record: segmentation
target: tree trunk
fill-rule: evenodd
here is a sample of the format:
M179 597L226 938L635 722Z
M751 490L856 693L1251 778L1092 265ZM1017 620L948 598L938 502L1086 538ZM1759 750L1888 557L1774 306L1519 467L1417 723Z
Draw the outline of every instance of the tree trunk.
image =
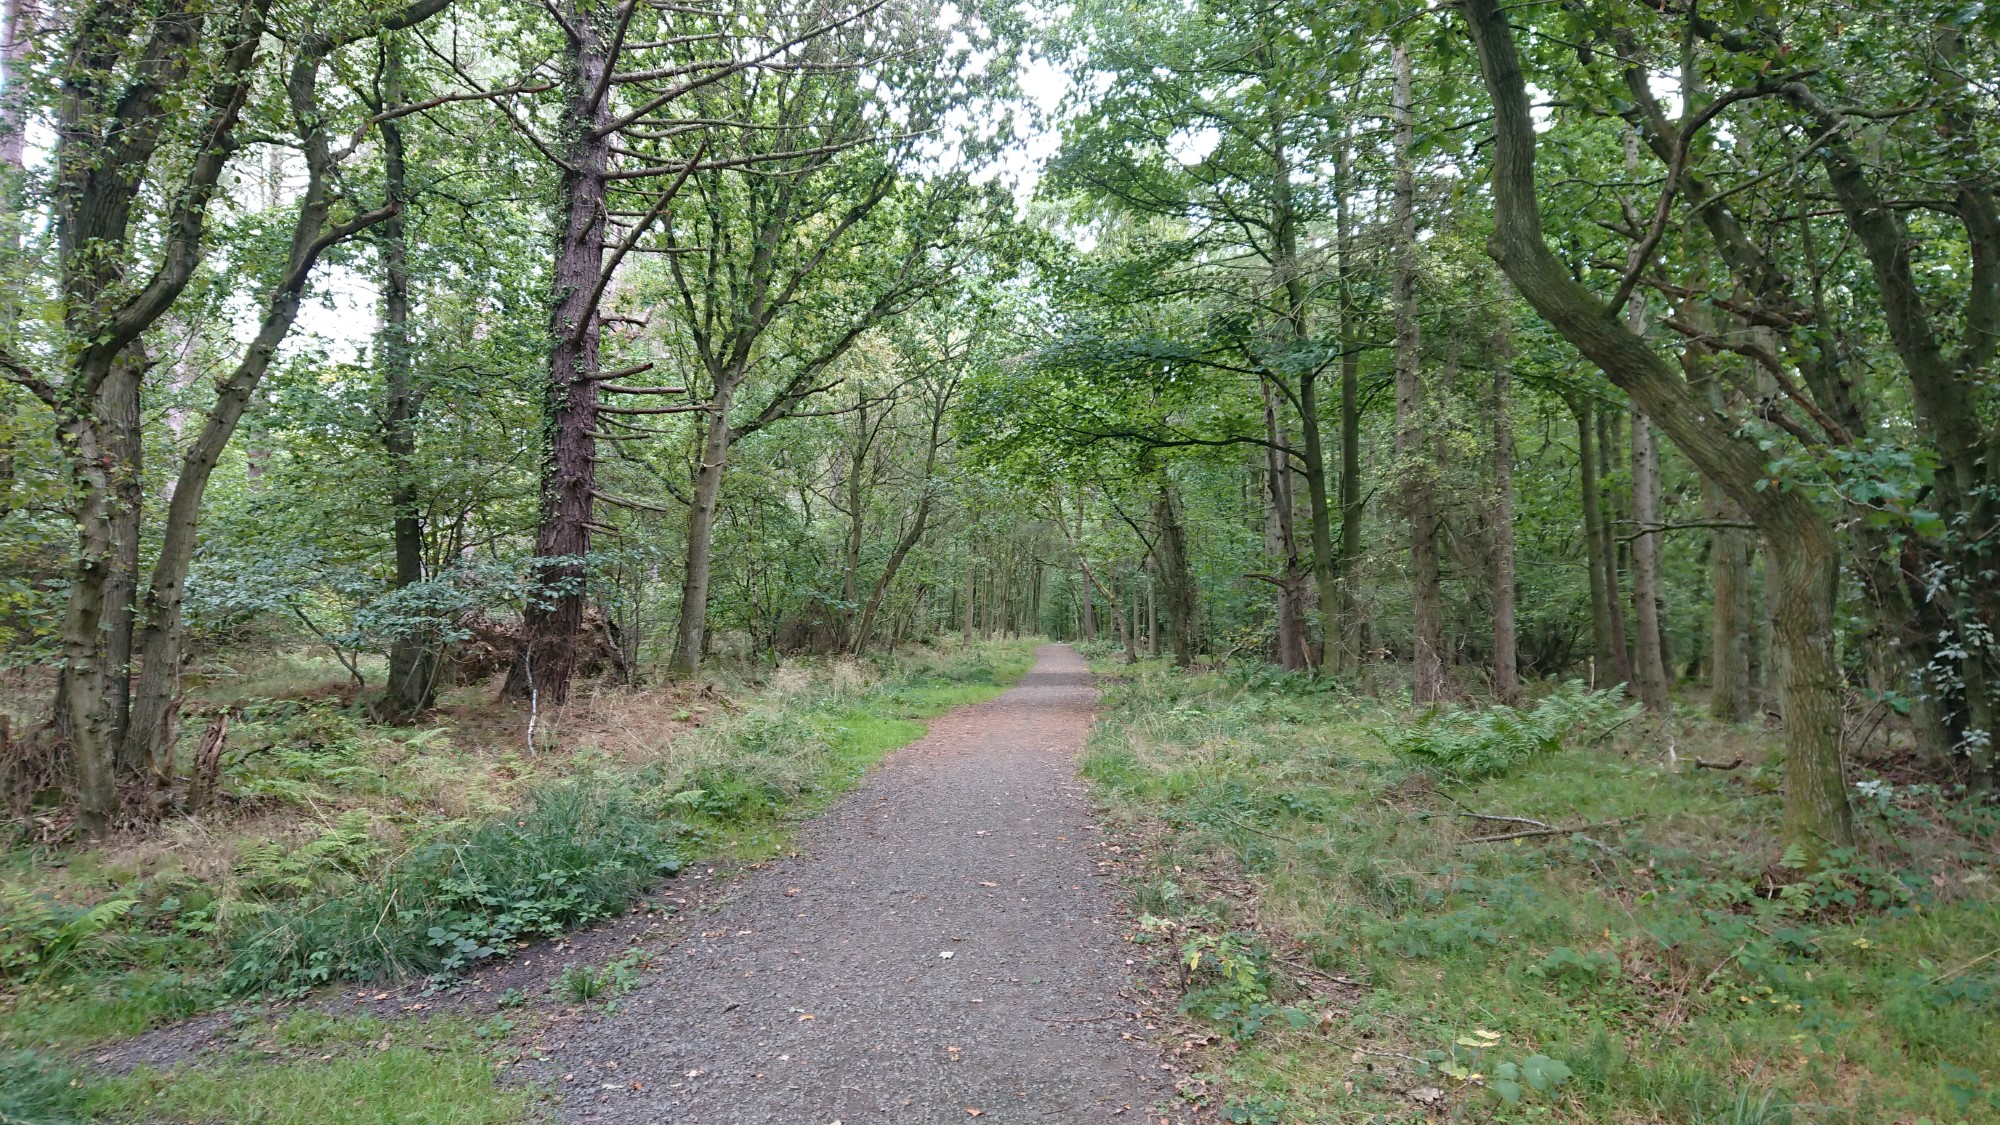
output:
M1407 49L1399 45L1391 50L1395 74L1393 96L1395 167L1393 197L1396 255L1393 280L1396 329L1396 449L1402 505L1410 525L1412 632L1412 700L1421 707L1445 698L1443 651L1443 606L1438 549L1439 519L1435 495L1437 471L1426 432L1417 295L1417 253L1412 146L1414 135L1412 66Z
M1335 184L1337 274L1340 294L1340 458L1339 500L1341 513L1340 541L1337 567L1339 584L1332 614L1338 623L1337 668L1350 674L1359 669L1363 647L1359 611L1359 561L1361 549L1362 502L1359 440L1360 412L1358 312L1353 298L1351 273L1352 227L1348 204L1351 151L1344 129L1337 154ZM1334 648L1334 637L1329 637L1329 649Z
M849 527L842 559L842 619L843 645L858 653L863 644L856 632L859 614L859 568L865 537L866 472L872 434L868 424L868 403L864 391L857 387L857 401L852 420L856 428L855 442L848 459L848 471L845 489Z
M315 96L322 66L334 45L322 37L308 36L287 80L287 91L293 120L309 124L301 142L308 169L308 185L300 200L286 270L270 293L258 332L228 378L220 384L202 428L185 455L167 511L162 541L145 600L140 648L141 673L124 751L134 762L143 762L157 790L171 782L184 628L183 605L187 577L197 543L200 510L207 486L260 382L297 319L307 284L323 252L396 214L396 203L332 224L335 163Z
M1158 621L1157 610L1157 582L1148 582L1146 589L1146 638L1148 659L1156 659L1159 655Z
M1659 609L1661 601L1660 532L1660 475L1658 453L1651 423L1643 413L1635 410L1632 415L1632 458L1635 534L1632 542L1633 598L1635 609L1635 646L1639 695L1647 712L1664 712L1670 704L1668 671L1665 665Z
M143 510L143 461L144 441L140 408L141 387L148 362L142 344L136 342L119 355L120 371L104 384L106 434L116 473L113 484L115 554L105 593L107 704L112 730L120 733L114 752L116 774L122 782L144 781L146 763L121 735L129 729Z
M1027 633L1036 636L1043 636L1044 621L1043 614L1043 597L1045 586L1044 564L1038 559L1031 564L1032 583L1031 588L1031 614Z
M1745 722L1752 713L1749 668L1749 640L1751 600L1750 543L1746 530L1725 527L1712 532L1710 547L1710 570L1712 586L1712 614L1710 679L1711 685L1710 712L1716 719L1731 723ZM1704 516L1711 520L1742 520L1742 513L1712 481L1703 479Z
M1191 665L1200 649L1198 594L1186 552L1185 533L1167 481L1163 477L1153 507L1154 521L1157 527L1155 554L1165 597L1170 645L1176 666L1183 667Z
M1574 279L1544 243L1534 184L1535 133L1512 31L1497 0L1466 0L1463 10L1470 25L1496 119L1492 177L1495 220L1490 249L1522 293L1554 328L1632 397L1702 472L1722 486L1768 536L1777 604L1776 641L1784 653L1785 764L1784 841L1810 861L1831 846L1850 846L1854 839L1842 770L1842 719L1840 677L1834 657L1834 598L1837 580L1837 544L1830 525L1805 496L1794 490L1759 487L1767 479L1763 451L1726 416L1721 416L1638 337L1616 322L1615 313Z
M67 730L77 792L78 832L86 838L98 838L110 829L118 807L115 766L122 732L116 724L110 683L114 675L106 625L119 557L116 472L110 451L113 438L102 423L100 408L77 412L61 434L72 467L73 511L79 539L62 628L62 652L57 698L65 713L57 719Z
M383 441L393 478L390 500L394 562L393 588L403 589L424 581L424 542L415 454L415 429L422 396L414 381L410 330L410 280L405 219L400 211L383 222L376 233L383 274L382 321L378 350L384 377ZM391 640L382 714L390 722L408 722L434 703L440 664L438 647L429 625ZM404 140L399 119L380 122L386 194L400 208L408 202ZM382 95L384 104L399 104L405 99L400 39L386 37Z
M1267 552L1280 560L1276 594L1277 626L1277 662L1287 670L1304 670L1308 665L1306 653L1306 625L1305 600L1308 577L1301 562L1294 521L1297 510L1289 457L1278 447L1290 444L1278 412L1277 398L1268 380L1260 380L1268 445L1264 447L1267 508L1266 521Z
M966 576L962 614L961 639L967 643L972 642L976 623L977 566L975 561L968 559L966 565Z
M1138 573L1128 576L1129 617L1116 602L1109 608L1117 616L1125 651L1125 662L1129 665L1138 663L1138 649L1139 635L1142 623L1140 615L1140 586L1142 579Z
M1311 580L1317 586L1328 645L1338 636L1338 622L1334 620L1335 572L1325 462L1318 413L1318 364L1309 363L1299 369L1297 407L1300 415L1301 445L1297 452L1306 479L1311 553ZM1272 158L1272 231L1275 280L1285 296L1282 325L1292 347L1303 347L1310 338L1310 291L1298 248L1300 222L1294 199L1285 116L1274 106L1269 122ZM1272 449L1266 451L1277 548L1273 553L1285 561L1278 594L1279 664L1289 669L1303 669L1309 665L1305 584L1307 580L1297 542L1291 454ZM1267 439L1289 447L1282 419L1268 383L1264 387ZM1269 66L1268 51L1261 60Z
M1618 445L1616 412L1600 408L1595 414L1600 476L1600 557L1607 600L1607 625L1610 644L1610 655L1620 683L1629 688L1636 686L1623 606L1624 599L1620 563L1621 552L1616 530L1622 520L1619 494L1613 491L1604 476L1612 464Z
M600 387L598 376L601 326L597 310L606 246L607 177L614 138L598 131L611 123L610 97L597 97L610 63L600 26L600 7L569 0L559 24L564 30L561 135L565 150L557 203L561 224L551 272L550 353L542 404L544 448L540 488L540 509L532 587L523 613L527 636L521 659L511 670L503 695L562 703L575 673L586 600L587 560L592 532Z
M731 438L728 416L732 386L719 385L711 405L700 463L696 471L686 533L686 557L675 648L669 674L679 679L691 678L698 669L706 635L706 614L710 579L714 526Z
M1493 386L1493 559L1492 563L1493 679L1495 697L1505 704L1518 703L1520 692L1516 632L1516 571L1513 496L1514 440L1511 397L1512 376L1511 293L1506 294L1508 301L1496 315L1494 346L1496 361Z
M919 502L909 527L898 541L871 592L854 634L853 651L857 654L864 651L873 630L875 620L886 595L905 560L924 535L932 499L928 483L930 474L927 467L925 475L925 491Z
M1577 423L1581 501L1585 549L1595 650L1593 664L1593 688L1603 689L1622 662L1613 655L1623 651L1616 641L1611 619L1616 609L1606 579L1610 569L1604 557L1607 543L1602 510L1594 408L1589 397L1579 394L1569 400Z

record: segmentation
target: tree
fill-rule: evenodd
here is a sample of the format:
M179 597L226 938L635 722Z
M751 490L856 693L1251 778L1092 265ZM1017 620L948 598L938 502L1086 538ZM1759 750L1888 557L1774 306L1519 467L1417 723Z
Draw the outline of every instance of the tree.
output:
M412 26L441 10L448 0L426 0L328 32L306 25L283 83L284 104L306 155L310 179L289 254L269 294L258 336L222 389L202 436L181 470L162 554L147 599L139 692L126 711L125 688L133 645L131 599L137 567L138 393L146 364L139 339L175 305L207 253L207 213L239 142L239 125L267 63L263 51L273 0L244 0L215 13L175 3L146 20L126 4L93 2L69 14L62 53L52 189L63 338L43 370L20 355L4 356L6 371L50 409L69 467L72 511L79 544L62 629L64 652L57 697L78 780L80 826L87 835L103 832L115 814L117 764L158 779L165 762L178 660L179 597L206 475L234 430L242 406L295 318L298 298L324 250L386 216L385 209L334 220L334 156L316 96L324 62L333 52L383 30ZM134 225L143 221L160 232L157 239L133 239Z
M841 380L836 365L864 335L951 284L994 196L972 186L962 171L919 177L906 170L916 137L936 124L964 57L946 52L929 27L898 43L891 34L908 29L867 18L804 40L797 65L742 69L700 90L693 99L703 118L733 122L708 136L711 167L692 171L687 189L694 202L663 221L664 280L657 315L671 319L672 346L688 359L704 431L692 467L679 620L670 674L693 676L705 651L716 520L731 451L747 437L799 414ZM858 59L872 59L886 77L865 83Z
M1777 638L1784 651L1782 693L1785 710L1785 837L1788 844L1814 856L1830 845L1846 846L1853 837L1841 765L1842 714L1838 671L1833 655L1833 601L1837 550L1827 520L1800 491L1769 487L1762 452L1724 416L1716 414L1644 341L1616 322L1616 301L1608 305L1573 278L1545 243L1534 181L1535 139L1524 78L1508 19L1493 0L1467 0L1465 11L1495 117L1492 181L1495 221L1491 250L1514 284L1544 318L1634 400L1700 468L1742 506L1767 537L1779 604Z
M1443 610L1438 551L1437 469L1425 424L1426 411L1418 304L1418 257L1414 167L1413 65L1407 47L1399 44L1392 51L1395 170L1393 198L1396 245L1393 288L1395 296L1396 459L1401 505L1409 524L1412 622L1412 698L1419 706L1440 702L1447 694L1443 645Z

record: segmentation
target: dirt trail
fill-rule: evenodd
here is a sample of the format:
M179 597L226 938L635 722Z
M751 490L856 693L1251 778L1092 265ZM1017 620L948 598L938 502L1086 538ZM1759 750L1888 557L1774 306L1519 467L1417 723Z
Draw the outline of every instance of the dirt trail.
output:
M1131 970L1111 878L1097 877L1106 854L1074 771L1096 697L1085 662L1067 647L1045 645L1023 683L993 701L952 712L801 833L800 857L748 875L716 914L690 919L699 929L607 1017L568 1028L538 1071L562 1091L567 1115L578 1121L690 1125L867 1125L871 1123L1158 1121L1174 1100L1171 1081L1126 990Z

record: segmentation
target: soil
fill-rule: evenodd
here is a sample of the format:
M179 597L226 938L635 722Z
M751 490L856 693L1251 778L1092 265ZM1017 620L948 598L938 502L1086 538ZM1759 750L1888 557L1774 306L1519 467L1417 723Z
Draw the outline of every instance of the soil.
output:
M1144 988L1110 874L1123 864L1118 847L1094 820L1075 770L1096 698L1085 662L1065 646L1044 646L1024 682L994 701L953 711L802 832L798 854L729 883L727 899L677 946L652 951L657 968L615 1004L546 1023L534 1054L518 1068L559 1091L564 1115L581 1122L708 1125L1020 1122L1180 1119L1173 1067L1150 1042Z

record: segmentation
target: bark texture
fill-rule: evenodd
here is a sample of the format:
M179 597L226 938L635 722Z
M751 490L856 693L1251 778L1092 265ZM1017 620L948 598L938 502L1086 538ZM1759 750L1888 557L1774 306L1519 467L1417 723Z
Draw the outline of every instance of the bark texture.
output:
M1670 704L1668 675L1662 647L1660 537L1660 468L1656 440L1650 419L1636 410L1631 416L1634 532L1631 542L1637 688L1646 711L1664 712Z
M1514 529L1513 480L1514 440L1512 413L1512 342L1507 321L1508 312L1503 305L1494 336L1495 366L1492 403L1493 423L1492 576L1492 619L1493 637L1492 674L1494 694L1502 703L1511 704L1519 701L1520 691L1516 629L1516 549Z
M379 226L376 238L383 276L382 323L377 347L385 385L381 435L393 478L390 499L394 563L393 586L400 590L424 581L424 534L420 492L415 459L417 422L423 395L415 380L410 323L411 308L407 234L404 213L409 198L404 138L399 120L390 119L380 123L386 192L398 211ZM407 722L430 708L435 699L440 662L438 644L423 630L393 640L388 655L387 680L381 710L390 721ZM392 39L384 44L383 100L394 105L403 101L401 44Z
M606 253L606 189L613 148L609 99L601 96L611 64L599 5L570 0L563 5L562 114L560 129L564 160L558 196L559 231L551 272L550 356L543 396L543 458L533 588L524 611L528 639L508 679L504 694L554 703L564 700L575 675L587 596L585 562L591 543L596 480L601 325L597 310Z

